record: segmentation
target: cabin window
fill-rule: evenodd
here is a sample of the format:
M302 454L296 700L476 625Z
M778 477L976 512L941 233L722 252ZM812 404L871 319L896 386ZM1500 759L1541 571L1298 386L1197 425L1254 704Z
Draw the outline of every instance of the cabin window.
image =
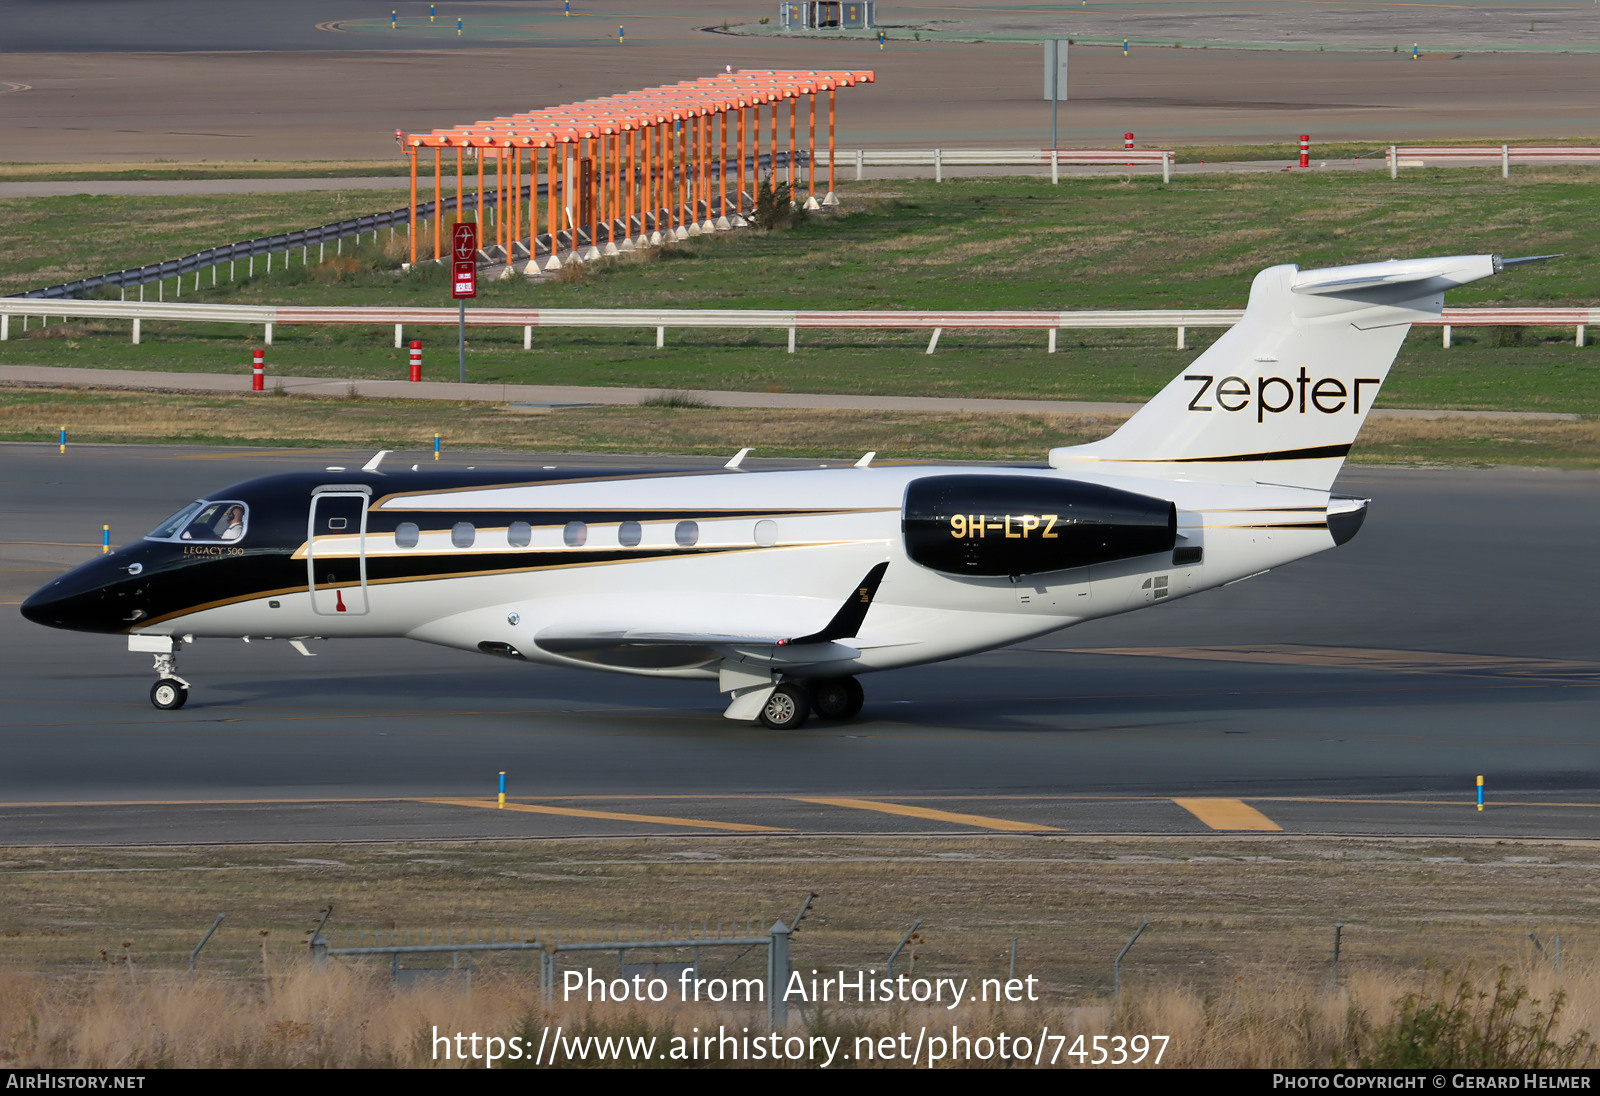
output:
M674 536L676 544L681 547L693 547L698 543L699 529L697 522L691 521L682 521L676 524Z
M566 524L563 531L563 541L567 547L575 548L585 546L588 531L586 523L579 521L571 521Z
M176 539L187 542L229 543L242 540L247 527L248 507L242 502L226 500L202 503Z
M420 533L419 526L412 522L403 522L397 525L395 532L395 542L397 547L404 548L415 548L419 542Z
M754 532L756 544L761 547L771 547L776 544L778 537L778 527L775 521L768 519L764 519L756 523Z
M634 547L640 544L642 537L642 529L639 522L631 520L621 522L618 528L618 540L620 545L624 547Z
M510 547L517 548L524 548L530 545L532 537L532 527L528 522L512 522L507 528L507 542Z
M469 522L458 522L453 525L451 532L451 543L458 548L468 548L474 545L476 533L475 526Z

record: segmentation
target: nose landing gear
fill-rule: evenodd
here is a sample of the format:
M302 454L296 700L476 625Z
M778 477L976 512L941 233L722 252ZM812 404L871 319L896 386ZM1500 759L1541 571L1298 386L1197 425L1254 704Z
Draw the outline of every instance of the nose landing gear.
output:
M187 701L190 689L189 683L177 674L177 653L186 638L177 636L132 634L128 636L130 652L149 653L154 656L154 670L158 679L150 692L151 703L159 710L172 710L182 708Z
M151 702L156 708L164 710L174 710L182 708L187 701L190 689L189 683L176 674L176 653L155 653L154 658L154 668L159 680L152 686L150 693Z

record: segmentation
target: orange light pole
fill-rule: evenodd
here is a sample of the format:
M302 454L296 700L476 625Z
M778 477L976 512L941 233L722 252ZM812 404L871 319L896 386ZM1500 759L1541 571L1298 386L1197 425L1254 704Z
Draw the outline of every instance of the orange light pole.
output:
M814 91L808 95L809 124L808 139L808 208L816 208L816 203L814 194L816 181L815 164L816 138L816 95Z
M474 212L474 220L479 226L478 236L481 242L483 238L482 230L484 191L484 159L481 141L474 147L477 171L477 199Z
M593 145L593 161L590 178L591 208L593 219L590 236L592 246L599 247L598 227L605 219L603 212L607 191L605 183L607 142L603 132L597 131Z
M636 180L635 129L631 126L623 130L623 162L622 195L623 239L629 244L633 239L632 225L634 205L634 191Z
M640 219L641 237L648 240L650 227L647 218L654 217L656 207L652 205L654 160L652 148L657 125L647 125L642 134L643 154L643 169L641 181L642 198ZM658 217L655 229L659 230Z
M539 270L539 147L531 147L528 151L528 270Z
M495 194L493 206L494 210L495 241L497 246L503 247L504 208L505 174L506 163L504 137L496 145L496 173Z
M702 111L697 118L697 152L696 185L697 199L696 212L698 217L701 203L704 207L704 220L701 225L711 222L710 197L710 132L711 126L710 115Z
M835 146L835 89L830 86L828 90L828 145L829 157L827 195L824 200L824 204L832 205L837 203L835 192L835 163L836 159Z
M585 188L585 194L589 207L589 237L591 250L597 248L598 233L599 203L597 197L597 168L600 157L600 139L597 132L592 132L589 137L588 146L590 165L589 177Z
M728 173L727 166L728 142L728 107L719 111L720 131L720 147L718 159L719 215L719 224L726 227L727 205L726 186Z
M514 144L509 147L512 154L511 176L512 180L511 207L512 213L509 219L508 244L506 255L507 269L511 269L514 263L516 243L520 235L521 215L521 174L522 164L521 149Z
M616 222L621 221L623 208L622 203L622 131L620 127L616 133L611 134L611 243L616 243ZM621 237L627 239L626 223Z
M557 184L555 170L556 142L546 145L546 203L547 215L546 220L551 237L549 252L551 260L555 260L558 247L558 235L559 225L556 215L556 202Z
M735 213L742 214L745 175L746 119L747 109L742 103L739 108L737 122L737 157L738 161L736 179L736 190Z
M789 98L789 122L788 126L789 150L787 172L791 195L791 201L796 179L796 171L795 162L797 150L796 133L797 127L796 123L797 95L791 94Z
M413 145L408 148L410 187L410 212L408 238L409 250L409 263L413 268L416 263L417 251L417 147Z
M435 193L433 227L434 260L438 261L441 257L441 243L440 220L442 213L442 149L439 145L435 145Z
M460 222L463 218L463 207L462 198L464 187L464 152L461 144L456 142L456 161L455 221Z
M770 163L769 177L775 185L777 180L777 167L776 158L778 154L778 115L780 95L775 95L771 102L772 110L770 122Z

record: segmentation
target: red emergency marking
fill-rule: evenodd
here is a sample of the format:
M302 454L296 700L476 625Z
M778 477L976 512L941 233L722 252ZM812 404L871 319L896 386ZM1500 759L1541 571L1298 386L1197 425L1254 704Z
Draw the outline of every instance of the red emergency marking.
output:
M335 590L336 596L336 612L344 612L348 611L342 599L342 591L336 588Z
M421 341L411 341L410 346L410 382L421 382L422 355Z
M253 360L252 391L264 391L264 350L256 348L253 352Z
M1303 168L1309 166L1309 144L1310 140L1309 135L1301 134L1300 139L1299 165Z

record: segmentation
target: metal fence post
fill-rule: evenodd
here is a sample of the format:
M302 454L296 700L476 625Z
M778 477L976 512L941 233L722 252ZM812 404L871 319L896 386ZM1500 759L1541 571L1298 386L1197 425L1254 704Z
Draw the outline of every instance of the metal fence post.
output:
M219 914L212 925L206 932L200 941L193 950L189 958L189 967L190 981L194 981L196 970L196 961L199 953L225 918L226 914Z
M791 929L780 920L773 923L769 930L770 939L768 961L768 1002L769 1026L774 1030L787 1027L788 1009L785 993L790 977L789 938Z
M1341 949L1342 923L1335 923L1335 935L1332 965L1332 976L1334 989L1338 987L1338 963Z
M942 182L942 150L938 148L934 148L934 163L936 179L936 183Z
M1502 178L1509 178L1509 146L1504 144L1501 146L1502 160Z
M1059 185L1059 150L1052 148L1051 155L1051 180L1053 185Z
M1120 964L1123 958L1131 948L1150 922L1147 918L1139 927L1118 955L1114 963L1114 997L1120 996Z
M1387 155L1390 178L1396 180L1398 173L1398 166L1397 147L1392 145L1387 148Z
M857 182L863 180L864 149L857 149L855 155L855 178Z

